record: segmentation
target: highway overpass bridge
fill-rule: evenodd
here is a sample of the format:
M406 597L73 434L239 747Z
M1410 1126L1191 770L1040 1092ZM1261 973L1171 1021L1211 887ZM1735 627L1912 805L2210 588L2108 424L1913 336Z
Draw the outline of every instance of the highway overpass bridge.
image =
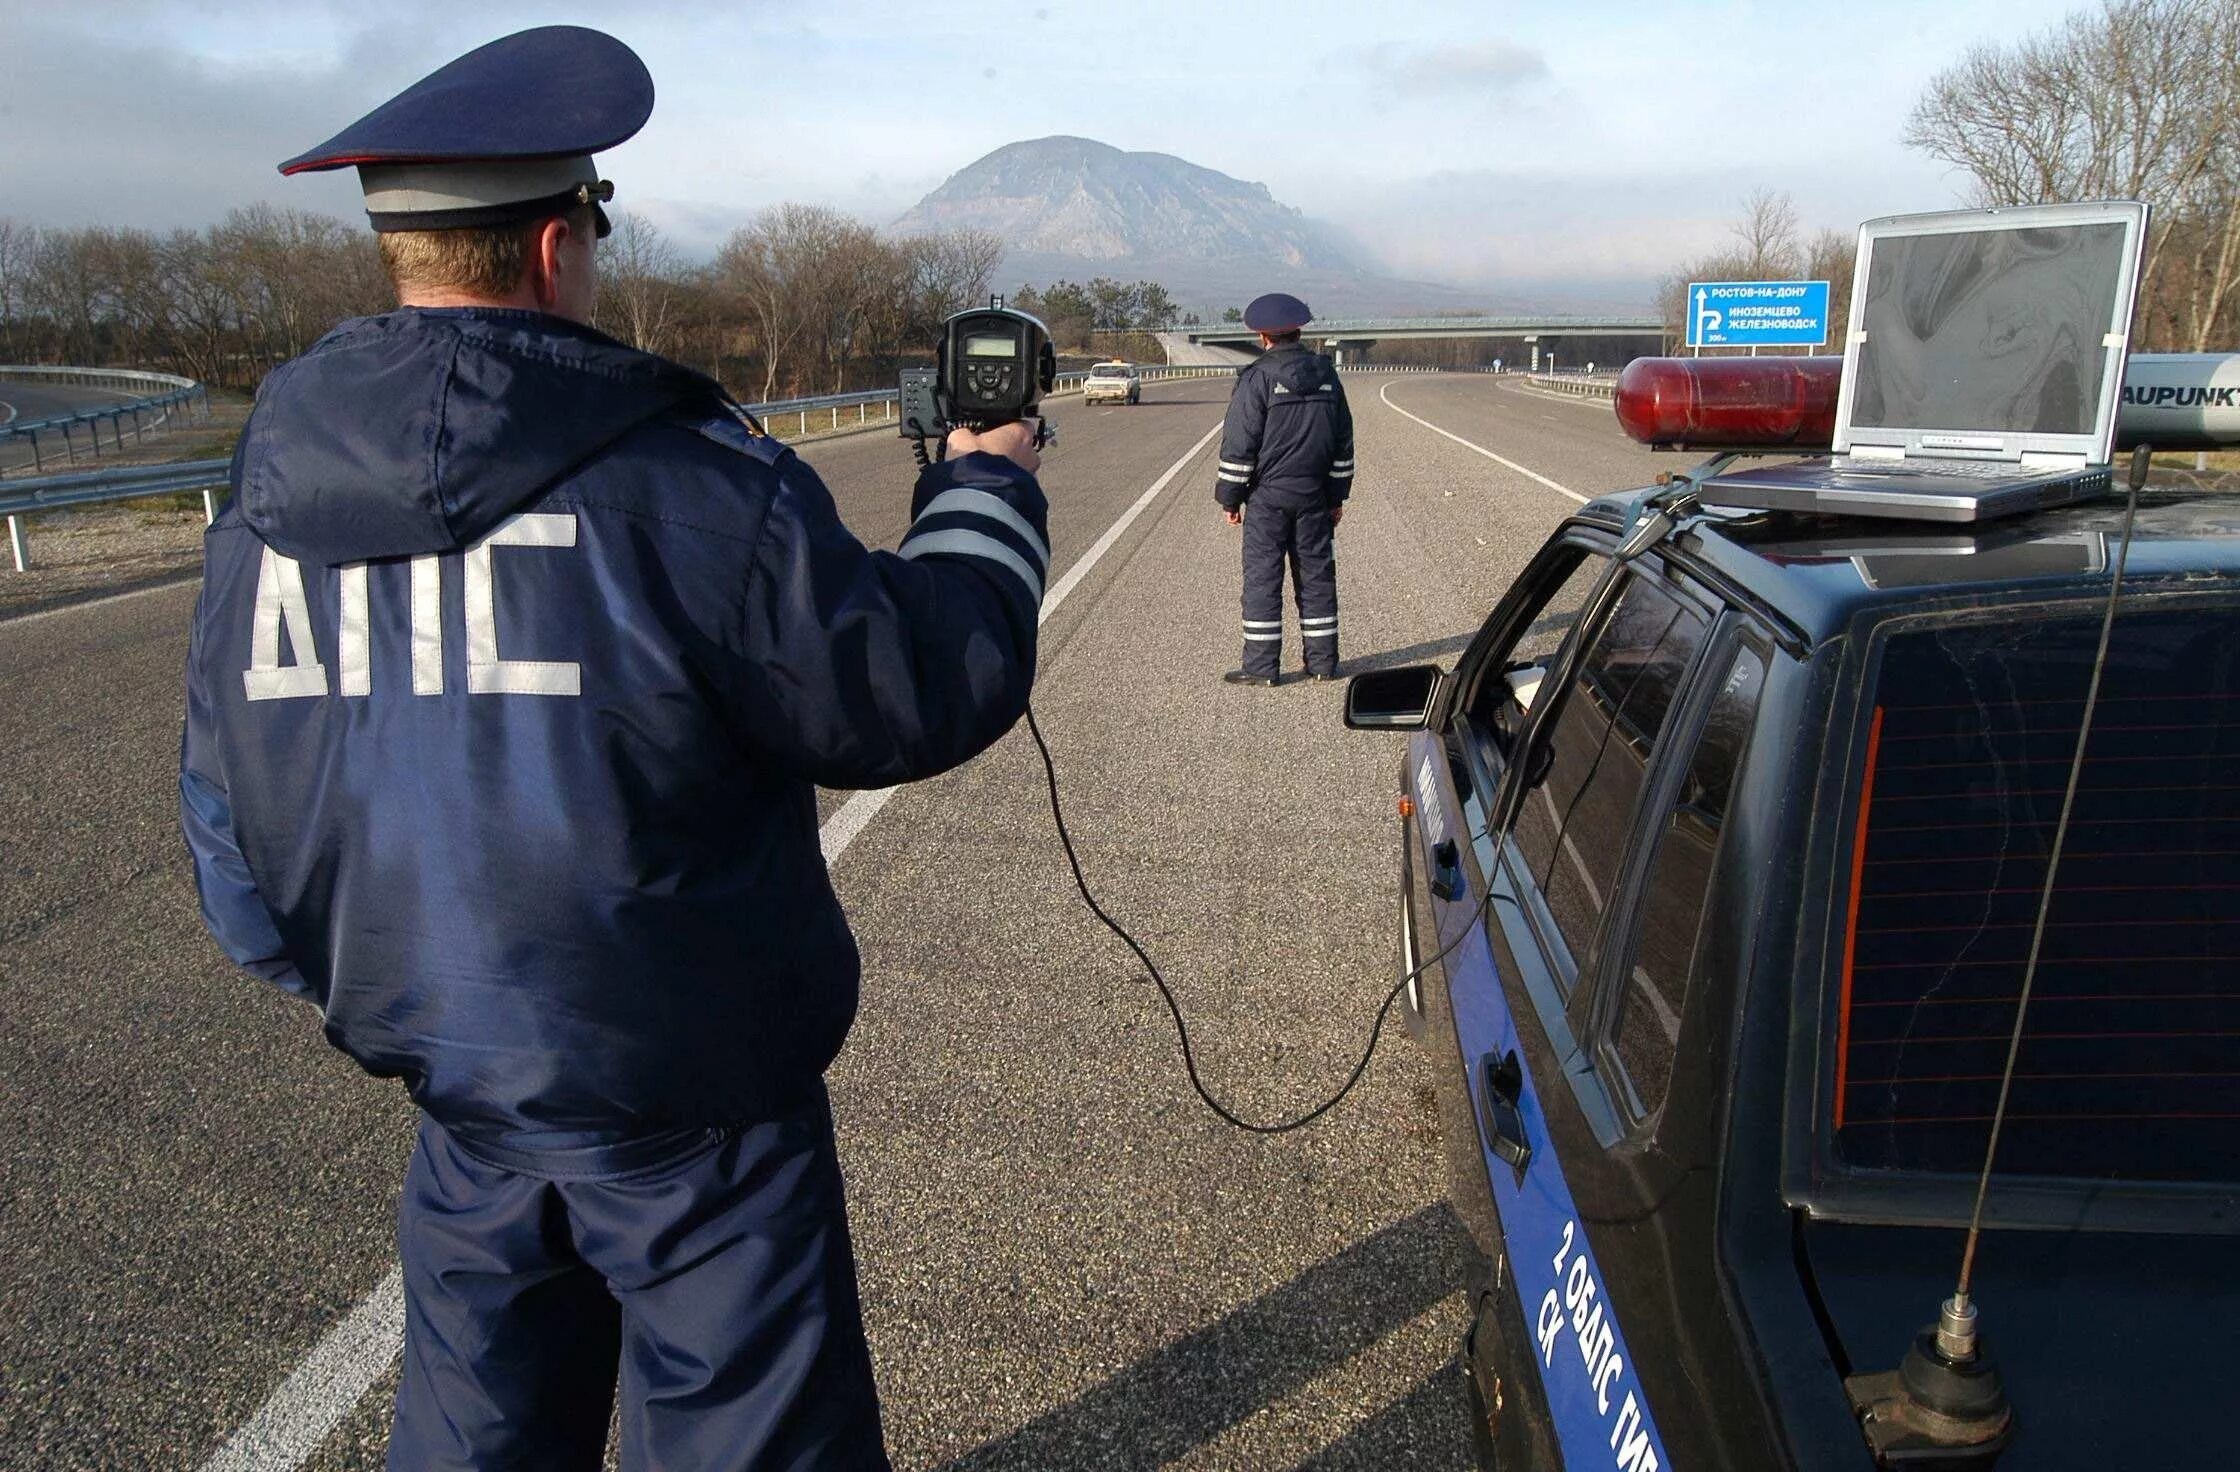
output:
M1315 319L1306 330L1307 336L1346 360L1355 359L1379 342L1471 339L1489 343L1489 356L1536 370L1551 366L1582 366L1588 362L1616 364L1669 350L1663 319L1653 314L1541 314L1522 316L1472 316ZM1257 345L1256 333L1239 323L1184 325L1173 332L1195 344L1249 349Z

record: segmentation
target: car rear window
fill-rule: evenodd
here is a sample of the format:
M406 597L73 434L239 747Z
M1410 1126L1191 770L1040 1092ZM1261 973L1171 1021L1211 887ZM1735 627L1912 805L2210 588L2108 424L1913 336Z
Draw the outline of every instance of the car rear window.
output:
M2120 612L2053 898L1997 1159L1999 1173L2139 1182L2240 1181L2240 640L2232 607L2180 609L2164 604ZM1900 634L1882 652L1852 851L1832 1115L1840 1156L1865 1168L1974 1173L1982 1162L2099 630L2097 612Z
M1125 377L1128 371L1127 364L1099 364L1092 368L1091 372L1092 376L1105 377Z

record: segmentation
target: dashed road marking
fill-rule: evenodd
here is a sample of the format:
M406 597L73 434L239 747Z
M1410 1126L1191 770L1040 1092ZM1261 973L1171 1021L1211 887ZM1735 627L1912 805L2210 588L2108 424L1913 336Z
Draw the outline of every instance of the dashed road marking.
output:
M401 1268L392 1267L375 1288L332 1328L244 1425L203 1465L202 1472L295 1472L401 1355L404 1330L404 1301ZM1221 431L1218 421L1126 510L1047 593L1038 622L1045 622L1136 520ZM827 864L835 863L899 787L854 793L820 828L820 846Z
M1379 400L1395 412L1499 464L1583 505L1591 499L1533 470L1437 425L1399 406L1388 398L1391 383L1387 382L1379 391Z

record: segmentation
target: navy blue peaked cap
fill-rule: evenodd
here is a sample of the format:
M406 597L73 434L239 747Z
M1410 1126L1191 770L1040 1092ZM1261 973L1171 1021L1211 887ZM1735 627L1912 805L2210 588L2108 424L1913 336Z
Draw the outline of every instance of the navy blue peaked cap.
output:
M359 168L370 220L377 232L491 226L558 213L612 199L614 187L599 179L590 155L630 139L645 123L654 103L653 81L641 60L622 42L597 30L555 25L506 36L452 61L326 141L279 166L284 175L354 166ZM606 213L597 209L598 234L608 234Z
M1307 304L1294 296L1281 292L1265 294L1253 300L1244 310L1244 324L1255 331L1282 332L1301 328L1313 318Z
M653 80L640 58L623 42L596 30L569 25L530 29L493 41L448 63L321 144L279 165L284 175L375 163L426 163L546 159L597 153L636 135L650 116L654 99Z

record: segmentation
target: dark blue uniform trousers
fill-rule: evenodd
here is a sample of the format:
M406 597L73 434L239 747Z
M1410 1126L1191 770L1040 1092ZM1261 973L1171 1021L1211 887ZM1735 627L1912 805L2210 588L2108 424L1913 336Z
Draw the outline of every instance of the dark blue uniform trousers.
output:
M406 1347L388 1463L393 1472L599 1469L620 1371L622 1468L631 1469L752 1469L757 1472L888 1468L864 1334L829 1110L820 1084L808 1104L784 1117L687 1144L685 1157L625 1174L562 1180L496 1165L424 1119L400 1206L400 1248L407 1298Z
M1274 678L1281 670L1283 572L1288 562L1299 612L1307 670L1335 675L1338 661L1338 610L1333 527L1327 502L1319 494L1301 504L1288 504L1262 492L1244 507L1242 601L1244 672Z

